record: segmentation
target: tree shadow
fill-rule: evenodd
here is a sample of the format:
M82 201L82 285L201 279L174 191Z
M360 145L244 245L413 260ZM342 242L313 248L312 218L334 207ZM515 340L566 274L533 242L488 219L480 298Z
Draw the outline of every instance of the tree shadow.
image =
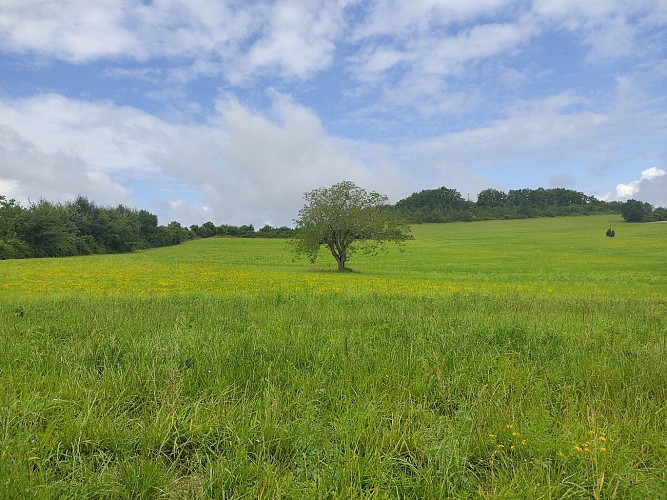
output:
M311 266L310 269L311 272L320 273L343 274L352 273L357 274L361 274L362 272L361 270L345 267L342 271L335 268L325 268L317 266Z

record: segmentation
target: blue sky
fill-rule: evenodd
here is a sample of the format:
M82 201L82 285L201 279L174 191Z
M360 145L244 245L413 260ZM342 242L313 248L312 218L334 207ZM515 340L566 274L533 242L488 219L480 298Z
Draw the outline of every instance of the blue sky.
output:
M217 224L289 225L303 203L303 192L345 180L388 195L393 203L419 190L447 186L474 200L484 188L502 189L565 187L610 200L638 199L667 207L667 0L410 0L215 1L208 0L3 0L0 4L0 193L25 203L41 198L62 202L82 194L102 205L124 204L156 213L164 225L173 219L187 225L212 221Z

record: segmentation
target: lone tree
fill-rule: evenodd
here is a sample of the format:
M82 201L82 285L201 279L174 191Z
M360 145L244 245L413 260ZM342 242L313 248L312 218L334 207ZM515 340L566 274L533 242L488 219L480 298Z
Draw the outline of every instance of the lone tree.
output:
M626 222L640 222L651 221L653 209L651 205L631 198L621 205L621 214Z
M304 255L314 262L322 245L327 247L337 262L338 271L346 270L345 264L350 254L357 249L373 254L383 246L384 242L394 242L399 244L409 237L409 227L403 220L388 204L388 197L374 192L368 192L349 181L344 181L327 188L319 188L304 194L306 203L294 221L296 225L296 234L292 241L295 252L299 255Z

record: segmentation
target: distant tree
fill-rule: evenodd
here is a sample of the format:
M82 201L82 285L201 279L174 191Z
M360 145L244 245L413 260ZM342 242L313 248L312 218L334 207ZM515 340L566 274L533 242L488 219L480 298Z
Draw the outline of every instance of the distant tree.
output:
M158 226L157 231L157 241L156 246L163 246L176 245L193 237L188 228L182 227L180 223L176 221L172 221L166 226Z
M493 188L489 188L480 192L477 199L477 205L485 207L501 206L505 204L507 200L507 195L503 192Z
M255 227L251 224L247 225L238 226L239 236L246 238L251 238L256 236Z
M25 211L14 199L7 200L5 196L0 195L0 260L5 259L23 258L32 256L32 250L29 244L20 237L18 233L18 227Z
M67 210L61 205L52 203L43 199L36 203L32 203L28 209L23 211L17 225L18 236L30 246L34 257L56 257L77 255L77 247L75 227L67 215Z
M67 205L69 216L75 229L78 254L88 254L103 253L107 251L105 242L110 232L110 227L108 215L105 209L100 208L83 196L78 196L75 200Z
M217 227L217 235L227 237L239 236L239 232L238 227L231 225L224 224Z
M142 238L138 215L137 211L123 205L119 205L111 209L107 209L110 223L110 232L107 239L108 249L114 253L118 253L131 252L135 250L145 248L144 242Z
M451 222L457 220L462 220L468 218L465 213L473 204L464 200L459 191L441 186L440 188L424 190L413 194L395 204L395 209L407 219L412 222L418 223L425 222Z
M144 240L142 244L146 247L152 246L156 236L158 224L158 217L145 210L139 210L136 215L139 227L139 231L142 238Z
M294 233L293 229L286 226L283 226L275 228L267 224L261 228L257 231L256 236L264 238L287 238L291 237Z
M400 243L409 237L409 228L397 212L393 211L387 204L388 198L375 192L368 192L349 181L344 181L327 188L319 188L304 194L306 204L299 212L295 220L296 232L292 241L295 252L299 255L305 255L314 263L322 245L326 246L337 263L338 272L346 270L346 263L352 251L358 249L372 253L379 249L382 244L388 241Z
M653 219L656 221L667 221L667 208L661 207L659 207L653 210Z
M196 234L196 236L203 238L207 238L215 236L217 233L217 228L213 222L208 221L200 226Z
M642 222L652 220L651 214L653 210L651 205L634 199L629 199L621 207L621 214L625 221L630 222Z
M396 208L406 208L411 209L425 207L432 209L459 209L466 206L466 202L457 190L444 187L435 189L423 190L417 193L414 193L408 197L396 203Z

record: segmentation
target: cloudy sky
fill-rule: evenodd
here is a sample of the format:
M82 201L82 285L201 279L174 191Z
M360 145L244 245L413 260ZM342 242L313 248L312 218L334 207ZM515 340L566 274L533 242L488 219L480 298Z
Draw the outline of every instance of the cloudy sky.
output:
M634 198L667 207L667 0L0 0L0 193L24 203L37 200L66 201L80 194L102 205L124 204L157 213L161 222L273 225L290 224L303 203L303 192L345 180L388 195L392 203L419 190L447 186L474 200L482 188L502 189L565 187L610 200Z

